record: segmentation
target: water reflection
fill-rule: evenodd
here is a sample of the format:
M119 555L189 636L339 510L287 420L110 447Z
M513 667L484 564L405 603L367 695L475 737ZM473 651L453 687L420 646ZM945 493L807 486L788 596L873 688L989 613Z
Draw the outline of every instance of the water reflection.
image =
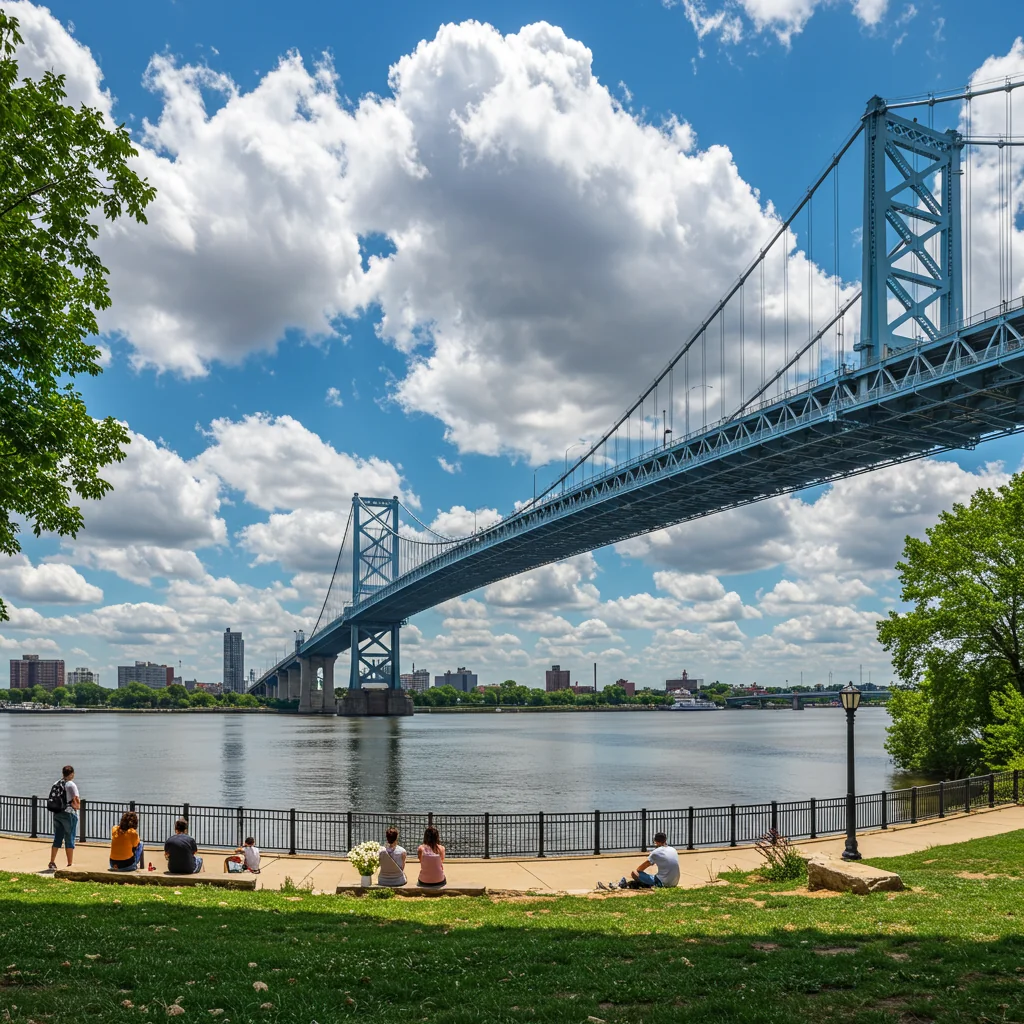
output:
M0 715L0 793L45 794L63 763L72 763L85 798L312 809L319 806L387 812L538 811L681 807L842 795L845 790L845 719L839 710L674 715L653 713L613 714L420 715L401 719L353 719L258 715ZM861 793L917 782L894 775L883 746L888 714L882 709L862 709L857 718L857 777Z

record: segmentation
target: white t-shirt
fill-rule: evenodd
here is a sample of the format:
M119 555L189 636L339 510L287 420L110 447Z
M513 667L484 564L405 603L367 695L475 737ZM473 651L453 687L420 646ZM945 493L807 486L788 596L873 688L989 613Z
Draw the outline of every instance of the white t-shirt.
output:
M259 870L261 853L259 849L254 845L244 845L242 849L242 854L246 866L249 870L254 871Z
M383 885L382 880L403 884L407 881L402 868L402 860L407 857L407 851L398 844L393 847L383 846L378 856L378 860L381 865L378 882ZM390 863L386 862L381 856L384 852L388 854L395 867L393 870Z
M653 866L657 867L657 876L665 887L673 887L678 885L680 871L678 855L675 849L667 845L654 847L648 854L648 859Z
M72 805L75 798L79 798L79 792L76 784L70 780L65 780L65 789L67 804L66 811L75 811Z

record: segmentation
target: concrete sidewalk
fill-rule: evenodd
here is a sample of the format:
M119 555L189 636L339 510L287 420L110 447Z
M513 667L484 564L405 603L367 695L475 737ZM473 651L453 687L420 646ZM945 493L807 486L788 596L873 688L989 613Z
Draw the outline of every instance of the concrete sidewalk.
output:
M590 857L557 857L517 859L450 859L446 865L447 878L453 886L486 887L490 890L581 893L594 890L597 881L616 880L637 866L645 857L638 852ZM889 857L1024 828L1024 805L994 808L860 834L858 840L863 857ZM279 889L287 877L298 886L332 894L338 884L359 885L358 874L345 859L264 854L258 888ZM720 871L733 869L752 870L764 862L752 846L680 851L681 887L692 888L712 882ZM50 840L0 837L0 870L27 874L40 872L48 860ZM74 867L99 870L107 868L107 844L92 842L76 847ZM801 850L839 854L844 846L844 836L799 842ZM226 850L203 850L206 872L221 874ZM147 847L146 860L163 870L164 862L161 844ZM407 874L414 884L416 867L414 850ZM57 863L61 868L66 861L61 850Z

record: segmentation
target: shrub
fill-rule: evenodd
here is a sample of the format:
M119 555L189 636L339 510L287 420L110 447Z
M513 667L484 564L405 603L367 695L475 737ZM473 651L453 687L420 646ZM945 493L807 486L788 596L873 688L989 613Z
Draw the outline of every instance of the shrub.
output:
M767 863L760 873L765 880L778 882L799 879L806 873L806 866L803 860L792 845L790 840L773 828L763 835L756 843L756 847Z

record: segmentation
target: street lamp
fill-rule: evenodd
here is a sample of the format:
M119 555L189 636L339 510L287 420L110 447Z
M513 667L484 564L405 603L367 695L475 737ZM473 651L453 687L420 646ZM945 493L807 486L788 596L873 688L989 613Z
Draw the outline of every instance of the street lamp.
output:
M858 860L862 858L857 845L856 828L854 745L854 717L860 702L861 691L850 682L840 692L840 698L847 717L847 763L848 785L846 823L846 845L841 857L845 860Z
M579 441L572 444L565 450L564 460L563 483L563 492L564 490L564 478L567 474L568 470L567 459L569 452L576 447L587 444L586 440L580 439Z

